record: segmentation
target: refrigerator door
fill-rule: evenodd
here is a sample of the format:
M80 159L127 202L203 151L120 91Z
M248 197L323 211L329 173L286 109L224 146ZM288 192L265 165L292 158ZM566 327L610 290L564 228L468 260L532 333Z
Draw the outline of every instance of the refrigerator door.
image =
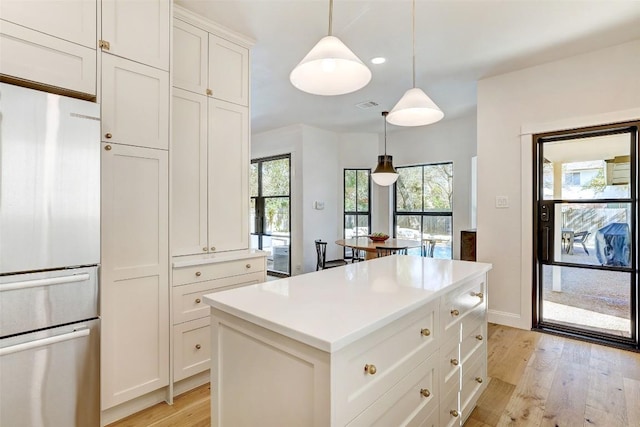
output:
M100 211L100 122L98 104L11 85L0 83L0 274L33 271L99 263Z

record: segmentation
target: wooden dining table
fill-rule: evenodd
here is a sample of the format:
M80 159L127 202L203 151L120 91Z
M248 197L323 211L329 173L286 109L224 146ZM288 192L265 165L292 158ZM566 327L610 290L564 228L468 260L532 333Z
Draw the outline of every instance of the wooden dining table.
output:
M410 248L421 247L422 241L390 238L385 241L374 241L367 237L358 237L356 238L344 239L336 240L335 243L340 246L348 247L357 250L364 251L366 260L376 258L376 247L405 247Z

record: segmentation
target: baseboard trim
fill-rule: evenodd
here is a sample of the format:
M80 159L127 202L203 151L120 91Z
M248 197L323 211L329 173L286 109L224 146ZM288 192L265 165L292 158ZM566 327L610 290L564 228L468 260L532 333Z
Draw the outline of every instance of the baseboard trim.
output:
M207 370L200 373L187 378L175 383L173 389L174 397L196 388L209 382L210 380L210 370Z
M512 313L494 310L488 309L488 322L520 329L529 330L531 329L530 319L524 319L519 315Z
M169 392L167 386L139 397L102 411L101 416L101 426L105 426L114 422L120 420L159 403L167 401Z

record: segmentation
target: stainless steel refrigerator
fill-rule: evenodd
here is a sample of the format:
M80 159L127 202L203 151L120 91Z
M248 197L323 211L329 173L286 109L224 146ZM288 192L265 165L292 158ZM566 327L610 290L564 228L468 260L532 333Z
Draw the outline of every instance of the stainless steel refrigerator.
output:
M98 104L11 85L0 82L0 426L100 426L99 307L98 272L100 257L100 120Z

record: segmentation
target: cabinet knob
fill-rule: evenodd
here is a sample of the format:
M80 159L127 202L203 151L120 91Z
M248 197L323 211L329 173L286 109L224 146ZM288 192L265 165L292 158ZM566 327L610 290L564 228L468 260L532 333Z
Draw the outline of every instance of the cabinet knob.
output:
M454 309L451 310L451 315L455 317L455 316L459 316L460 312L458 311L460 310Z
M251 267L251 264L247 264L244 266L248 269L252 268Z
M372 375L376 374L377 370L376 366L372 364L366 364L364 368L365 373Z
M425 336L429 336L431 335L431 331L427 328L423 328L422 330L421 328L421 335L427 337Z
M458 366L459 364L459 360L454 358L450 360L450 363L454 366Z
M206 89L206 95L211 96L213 95L213 91L210 89Z
M420 391L420 395L426 398L428 398L431 394L429 390L427 389L421 389Z
M207 247L203 247L203 251L206 252L208 251L208 248Z
M476 337L475 337L478 341L482 341L483 340L483 336L481 335L476 335Z
M112 147L111 145L107 145L103 148L107 151L109 151L113 148Z
M201 345L200 344L196 344L195 347L198 351L199 350L201 349Z
M215 251L216 249L215 245L214 247L213 245L210 249L211 251Z
M483 383L483 379L480 377L476 377L475 380L477 383L481 384Z
M198 270L195 274L196 277L200 277L202 273L199 271Z
M471 296L479 297L477 298L483 299L484 297L483 293L481 292L473 292L472 291Z
M110 133L106 133L105 136L106 139L110 139L112 138L112 134Z
M456 410L451 410L450 413L450 415L454 417L458 417L459 416L459 412Z
M195 301L196 304L200 304L201 303L201 299L200 298L196 298Z
M98 43L99 47L104 50L107 51L111 50L110 49L110 42L109 42L105 40L99 40Z

